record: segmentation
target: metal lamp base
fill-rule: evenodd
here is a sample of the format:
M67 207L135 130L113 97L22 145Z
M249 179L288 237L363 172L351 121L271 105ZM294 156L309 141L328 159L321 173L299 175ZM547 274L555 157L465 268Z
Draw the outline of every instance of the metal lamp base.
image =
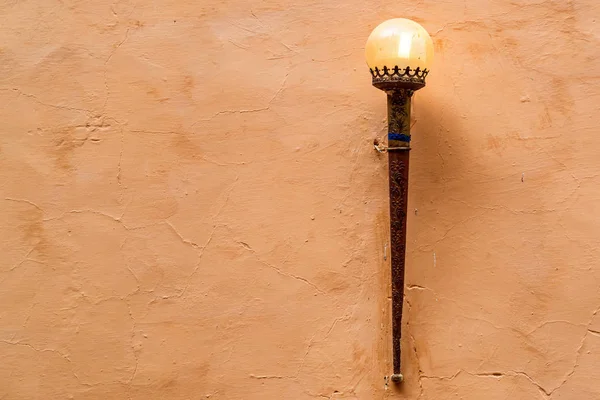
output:
M425 86L425 80L428 70L412 70L408 67L400 70L397 66L392 69L385 67L381 70L377 69L371 70L373 85L387 93L388 123L388 149L390 212L391 266L392 314L393 374L390 378L396 385L404 381L401 372L401 334L404 287L406 240L406 231L409 169L410 131L410 115L411 97L415 91Z

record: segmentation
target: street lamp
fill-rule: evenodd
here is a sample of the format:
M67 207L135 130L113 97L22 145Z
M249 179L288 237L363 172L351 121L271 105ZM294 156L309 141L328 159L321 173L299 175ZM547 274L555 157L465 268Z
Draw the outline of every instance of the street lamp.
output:
M423 88L433 57L433 43L427 31L415 21L399 18L385 21L373 30L366 43L366 60L371 72L373 86L387 93L388 130L388 148L390 211L392 302L393 368L392 381L400 383L403 379L401 371L401 328L404 287L407 205L409 167L411 98L415 90Z

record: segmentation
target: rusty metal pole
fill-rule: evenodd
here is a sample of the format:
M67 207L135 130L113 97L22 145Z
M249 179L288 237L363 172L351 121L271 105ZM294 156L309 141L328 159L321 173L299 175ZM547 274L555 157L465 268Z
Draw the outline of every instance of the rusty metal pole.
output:
M392 381L398 383L402 382L403 378L401 371L401 335L404 288L406 236L410 140L410 122L411 100L413 93L425 86L425 79L429 71L418 68L413 69L409 67L401 68L395 65L392 69L387 67L370 69L373 86L387 93L388 129L388 148L390 211L392 311L393 368ZM377 146L377 151L383 151Z
M410 141L410 114L411 98L413 91L409 89L398 89L387 92L388 122L388 149L389 177L391 257L392 316L393 358L393 374L390 379L395 382L401 382L403 378L401 371L401 335L404 289L406 234Z

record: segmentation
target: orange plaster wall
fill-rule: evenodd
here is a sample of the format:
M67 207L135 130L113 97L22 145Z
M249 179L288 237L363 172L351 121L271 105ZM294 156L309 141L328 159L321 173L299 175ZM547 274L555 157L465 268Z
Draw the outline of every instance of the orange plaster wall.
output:
M599 238L599 81L600 7L596 1L343 1L133 1L11 0L1 2L0 55L0 399L257 399L584 400L600 398ZM390 17L409 17L423 24L433 36L437 56L426 88L415 95L403 349L405 381L400 391L383 381L390 369L387 159L373 151L372 140L386 136L385 95L372 87L363 57L364 40L378 23Z

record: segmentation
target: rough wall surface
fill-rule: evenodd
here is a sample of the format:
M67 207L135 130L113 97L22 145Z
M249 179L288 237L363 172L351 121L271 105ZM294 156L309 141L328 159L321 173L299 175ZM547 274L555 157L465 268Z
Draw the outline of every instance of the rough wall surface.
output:
M600 66L597 61L600 9L596 0L503 1L319 2L179 0L132 1L6 0L0 3L0 221L0 399L361 399L583 400L600 398L599 233ZM405 381L401 390L385 385L384 376L390 373L390 343L387 172L386 157L373 152L371 142L385 133L385 95L372 87L362 54L369 31L386 18L403 16L419 21L433 34L437 56L427 87L415 96L403 358Z

